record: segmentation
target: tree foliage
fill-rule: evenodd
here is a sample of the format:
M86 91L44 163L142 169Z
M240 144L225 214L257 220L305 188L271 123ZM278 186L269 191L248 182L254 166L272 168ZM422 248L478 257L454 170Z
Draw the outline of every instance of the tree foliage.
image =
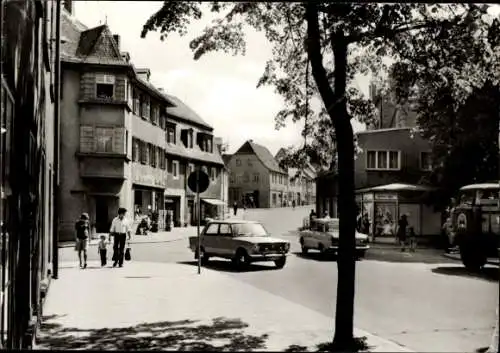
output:
M375 106L355 85L356 74L369 74L380 77L387 69L385 57L392 57L399 63L394 69L396 93L402 100L410 97L416 89L419 108L429 103L427 116L432 117L432 107L457 112L475 89L481 87L498 62L493 59L498 53L498 23L490 24L485 21L487 5L461 4L398 4L314 2L297 3L259 2L213 2L204 4L197 2L184 3L165 1L163 7L147 21L140 36L144 37L150 31L160 30L163 40L171 33L186 34L186 29L191 20L202 18L202 6L219 16L201 34L189 42L196 60L211 51L221 51L235 55L245 53L246 47L244 29L248 26L263 32L272 46L272 57L267 63L257 86L270 85L285 101L284 107L275 118L277 128L285 125L288 120L295 122L304 120L304 146L296 151L291 151L288 159L300 164L311 159L330 168L338 166L339 187L338 204L340 223L336 324L334 343L336 349L347 351L357 348L353 335L353 318L355 263L354 259L355 239L354 165L355 149L351 117L368 124L375 119ZM477 61L485 56L479 48L488 39L490 61ZM497 83L498 73L494 73L493 86ZM424 122L426 114L422 113L420 121ZM452 65L445 65L447 56Z

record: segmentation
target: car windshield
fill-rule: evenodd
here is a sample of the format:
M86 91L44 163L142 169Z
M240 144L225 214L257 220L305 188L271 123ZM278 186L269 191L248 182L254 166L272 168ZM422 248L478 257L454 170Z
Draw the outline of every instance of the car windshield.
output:
M239 224L232 224L232 228L235 235L238 236L268 236L268 234L264 227L261 224L257 223L243 223Z
M326 222L326 227L325 227L327 232L338 232L339 230L339 223L337 219L333 219L335 220L332 220L327 223Z

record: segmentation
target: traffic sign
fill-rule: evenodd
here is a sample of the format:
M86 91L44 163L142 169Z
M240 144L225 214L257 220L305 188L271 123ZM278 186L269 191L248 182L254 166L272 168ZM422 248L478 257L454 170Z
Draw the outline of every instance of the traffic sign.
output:
M202 193L206 191L207 190L210 183L210 180L208 174L201 170L196 170L198 171L191 172L189 176L188 177L188 187L194 192ZM197 180L198 182L198 190L197 187ZM198 176L197 178L197 174L198 172Z

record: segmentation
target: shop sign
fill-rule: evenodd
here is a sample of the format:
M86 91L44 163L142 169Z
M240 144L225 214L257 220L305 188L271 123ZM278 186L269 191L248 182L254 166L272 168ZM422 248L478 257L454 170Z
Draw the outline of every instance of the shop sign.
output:
M397 195L393 194L389 194L383 193L384 194L380 193L382 194L376 194L375 197L376 200L397 200Z

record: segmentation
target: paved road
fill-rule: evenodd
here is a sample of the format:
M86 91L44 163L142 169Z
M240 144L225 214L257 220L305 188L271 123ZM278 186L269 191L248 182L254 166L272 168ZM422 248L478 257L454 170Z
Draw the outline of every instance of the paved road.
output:
M397 342L415 351L470 352L489 344L495 319L495 309L498 298L498 268L487 268L482 276L474 276L467 274L459 263L441 256L439 251L421 250L411 255L385 248L370 250L370 254L365 260L358 262L355 323L356 327ZM212 260L211 267L246 283L327 315L334 315L337 275L336 262L313 256L305 258L297 254L290 257L286 267L282 270L276 270L271 266L254 265L249 271L242 273L234 272L228 262ZM309 208L294 209L247 210L244 218L262 221L271 234L292 240L292 253L300 252L295 230L302 222L302 218L307 215ZM158 244L135 244L133 250L134 261L180 262L190 266L196 271L192 255L188 249L186 240ZM67 248L61 258L69 259L75 255ZM91 259L97 259L97 250L89 255Z

